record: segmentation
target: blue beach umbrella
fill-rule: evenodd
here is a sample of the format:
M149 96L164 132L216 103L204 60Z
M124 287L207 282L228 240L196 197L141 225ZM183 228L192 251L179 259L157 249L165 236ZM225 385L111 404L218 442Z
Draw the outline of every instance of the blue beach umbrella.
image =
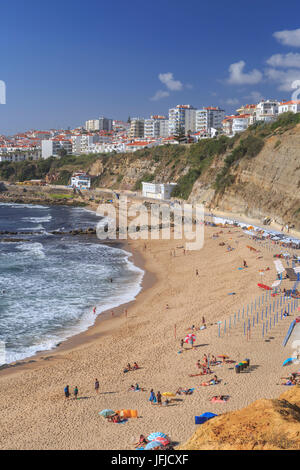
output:
M164 438L167 438L167 435L163 433L159 432L154 432L149 435L147 439L149 440L147 441L156 441L154 440L158 437Z
M285 366L290 364L294 362L295 360L295 358L290 358L286 359L283 363L282 366Z
M163 448L164 446L161 442L157 441L153 441L149 443L148 443L145 448L145 450L152 450L158 447L159 447Z

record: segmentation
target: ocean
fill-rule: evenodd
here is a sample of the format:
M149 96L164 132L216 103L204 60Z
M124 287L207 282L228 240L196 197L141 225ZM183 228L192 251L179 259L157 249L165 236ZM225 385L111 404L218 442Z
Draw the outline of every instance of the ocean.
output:
M17 204L0 204L0 231L17 232L26 232L26 235L0 235L0 345L5 345L5 355L1 354L0 363L10 363L30 357L39 351L50 350L66 339L85 330L96 322L92 307L97 306L97 314L127 302L134 300L141 289L141 284L144 272L129 260L130 254L121 249L102 244L93 236L53 235L49 232L56 230L69 231L73 229L95 227L100 218L94 213L85 209L62 206L40 206ZM1 241L6 238L23 239L14 243Z

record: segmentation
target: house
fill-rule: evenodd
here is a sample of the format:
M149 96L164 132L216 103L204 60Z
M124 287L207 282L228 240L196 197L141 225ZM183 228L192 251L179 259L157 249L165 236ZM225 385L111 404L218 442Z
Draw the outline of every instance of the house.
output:
M91 185L91 177L85 173L83 172L76 172L78 173L74 173L71 178L71 185L73 188L80 189L90 189Z
M300 112L300 100L292 100L290 101L285 101L280 103L278 107L278 114L281 114L287 112L291 112L296 113Z
M142 191L143 197L158 199L162 200L166 200L170 199L171 195L172 192L177 185L176 183L158 183L142 182Z

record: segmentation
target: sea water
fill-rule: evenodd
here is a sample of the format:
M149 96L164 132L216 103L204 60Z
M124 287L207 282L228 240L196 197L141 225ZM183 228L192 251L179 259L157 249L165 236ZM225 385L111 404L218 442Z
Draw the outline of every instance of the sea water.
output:
M95 227L100 218L94 213L81 208L72 208L64 206L38 206L18 204L0 204L0 231L17 232L26 232L26 234L10 235L0 235L0 343L5 346L5 362L9 363L29 357L39 351L48 350L69 337L85 330L93 324L96 318L92 309L97 305L97 314L133 300L140 291L143 272L129 260L130 254L123 250L102 244L93 236L54 235L49 232L56 230L65 231L80 228ZM2 241L6 238L23 239L14 243Z

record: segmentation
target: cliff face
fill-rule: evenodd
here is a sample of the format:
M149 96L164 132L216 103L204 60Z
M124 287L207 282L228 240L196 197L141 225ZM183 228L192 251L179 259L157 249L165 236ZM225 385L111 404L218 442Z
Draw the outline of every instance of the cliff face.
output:
M284 450L300 449L300 386L295 386L287 392L282 395L276 400L258 400L246 408L238 411L228 413L214 418L200 426L188 442L179 448L179 450Z
M267 215L281 223L293 222L299 225L300 217L300 124L297 127L280 135L272 136L265 140L265 144L261 152L254 159L242 159L234 173L236 178L234 184L228 188L222 195L214 195L213 206L217 205L224 210L230 210L244 213L250 216L262 217Z

